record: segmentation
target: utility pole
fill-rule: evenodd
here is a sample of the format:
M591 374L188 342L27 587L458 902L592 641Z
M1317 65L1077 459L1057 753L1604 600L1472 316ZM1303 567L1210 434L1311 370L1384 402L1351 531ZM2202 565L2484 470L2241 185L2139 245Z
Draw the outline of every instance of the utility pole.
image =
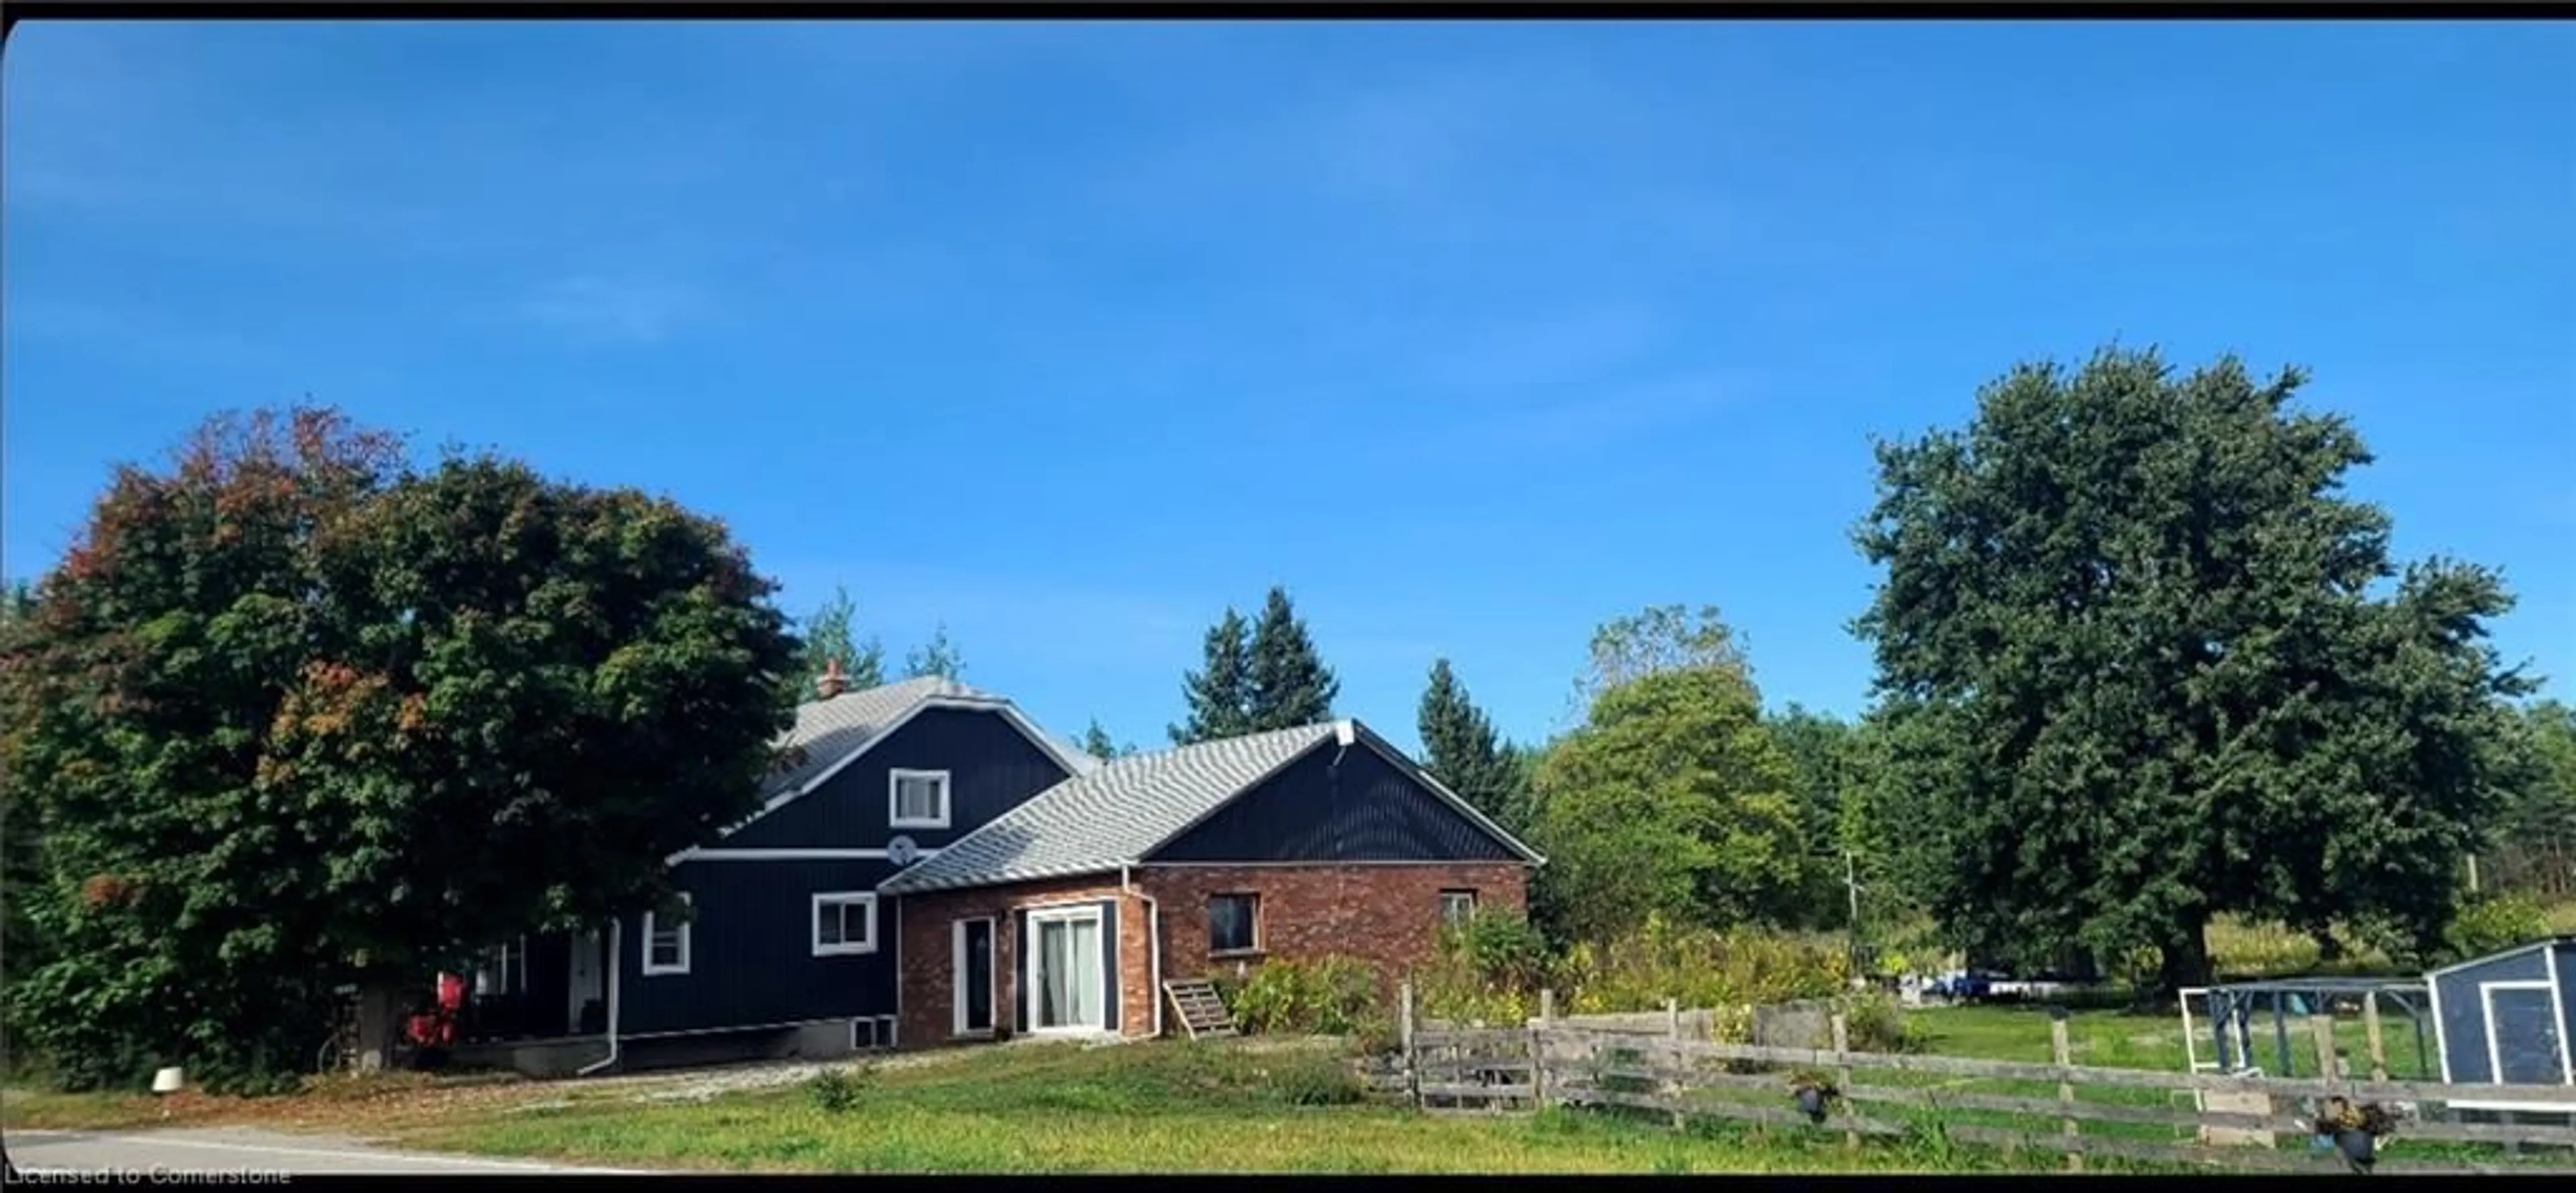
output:
M1861 963L1859 925L1860 913L1854 856L1850 850L1845 850L1848 919L1849 963L1854 975L1858 976Z

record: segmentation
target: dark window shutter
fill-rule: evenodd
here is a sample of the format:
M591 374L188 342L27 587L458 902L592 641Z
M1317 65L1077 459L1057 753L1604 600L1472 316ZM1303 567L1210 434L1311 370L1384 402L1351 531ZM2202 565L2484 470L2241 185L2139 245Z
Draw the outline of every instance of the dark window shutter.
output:
M1116 899L1100 903L1102 919L1103 975L1104 992L1103 1019L1105 1028L1111 1032L1121 1034L1120 1000L1122 980L1119 964L1119 908Z
M1014 1031L1025 1035L1030 1029L1030 995L1025 978L1029 971L1026 950L1032 947L1029 937L1027 911L1013 911L1012 922L1013 943L1011 951L1013 958L1009 974L1009 980L1014 991Z

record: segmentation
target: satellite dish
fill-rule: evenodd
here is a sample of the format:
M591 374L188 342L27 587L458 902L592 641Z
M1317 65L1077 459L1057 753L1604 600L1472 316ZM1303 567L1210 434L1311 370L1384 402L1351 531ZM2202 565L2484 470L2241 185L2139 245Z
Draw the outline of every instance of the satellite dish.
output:
M897 865L908 865L918 857L918 848L911 838L904 836L898 836L889 841L886 852L889 860Z

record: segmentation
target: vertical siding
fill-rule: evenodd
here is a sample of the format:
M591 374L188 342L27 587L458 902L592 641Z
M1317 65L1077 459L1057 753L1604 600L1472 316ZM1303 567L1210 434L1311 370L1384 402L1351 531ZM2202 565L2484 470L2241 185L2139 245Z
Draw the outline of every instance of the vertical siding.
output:
M2498 1080L2489 1052L2483 983L2548 979L2546 954L2538 949L2478 962L2434 979L2440 985L2442 1041L2451 1081L2462 1084L2492 1083ZM2498 1052L2530 1046L2530 1041L2497 1040Z
M812 955L814 894L870 891L894 870L884 861L799 861L701 861L682 863L674 877L693 899L690 973L646 975L641 971L646 942L641 915L626 920L620 958L620 1032L627 1035L759 1026L820 1019L896 1014L895 915L889 900L877 904L875 953L818 957Z
M1366 746L1354 746L1341 756L1337 782L1333 770L1336 748L1329 742L1241 796L1152 856L1155 861L1226 862L1265 861L1518 861L1518 854L1440 797Z
M951 774L950 826L946 829L905 829L900 832L925 849L942 846L1069 777L1061 765L995 711L927 709L814 791L757 820L721 840L721 848L882 848L895 833L890 827L890 771L897 769L946 770Z

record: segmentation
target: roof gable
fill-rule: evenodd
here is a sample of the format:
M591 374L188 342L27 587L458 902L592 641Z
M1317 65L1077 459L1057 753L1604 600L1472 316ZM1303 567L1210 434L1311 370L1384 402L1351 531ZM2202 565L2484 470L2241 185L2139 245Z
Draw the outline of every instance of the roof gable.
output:
M881 884L880 891L899 893L993 885L1101 872L1138 862L1209 820L1238 798L1336 738L1367 747L1501 845L1513 858L1536 864L1544 860L1449 791L1384 740L1352 720L1229 738L1119 759L1053 787Z

